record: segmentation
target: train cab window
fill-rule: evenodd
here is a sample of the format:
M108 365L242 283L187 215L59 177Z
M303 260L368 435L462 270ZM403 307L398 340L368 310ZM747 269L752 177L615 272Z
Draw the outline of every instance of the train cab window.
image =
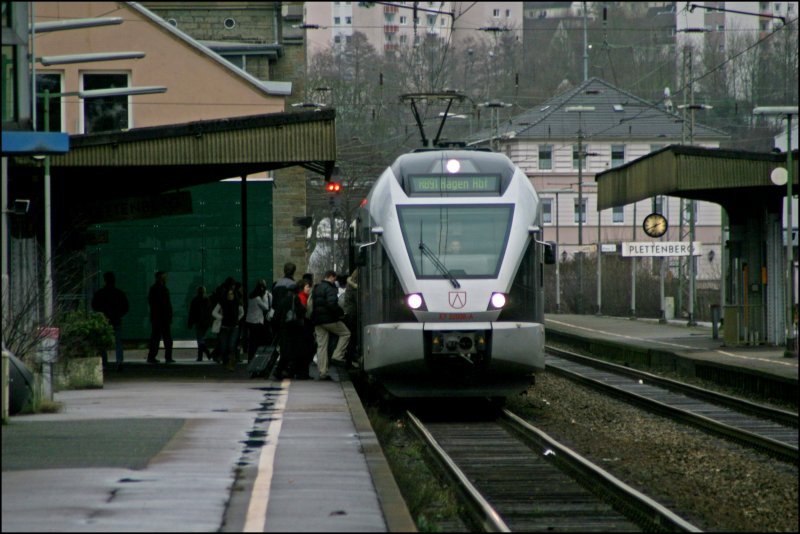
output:
M513 205L457 205L405 206L399 205L397 209L405 244L417 278L441 278L443 268L455 276L481 278L496 277L506 248L513 212Z

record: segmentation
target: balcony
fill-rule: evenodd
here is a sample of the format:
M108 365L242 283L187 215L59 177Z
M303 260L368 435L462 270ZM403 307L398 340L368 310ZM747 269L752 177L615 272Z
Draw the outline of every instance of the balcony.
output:
M396 6L384 5L384 12L385 14L390 13L398 13L398 6Z
M397 33L399 29L399 25L384 25L384 33L388 34L392 34Z
M395 51L399 50L399 44L395 43L385 43L384 46L384 51L386 52Z

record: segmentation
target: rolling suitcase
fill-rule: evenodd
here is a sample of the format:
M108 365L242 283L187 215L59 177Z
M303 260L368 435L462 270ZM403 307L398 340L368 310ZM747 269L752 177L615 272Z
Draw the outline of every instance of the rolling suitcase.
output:
M248 374L250 378L264 377L268 377L276 363L278 359L279 355L276 344L258 349L252 360L248 365Z
M248 374L250 378L255 378L259 377L263 378L269 376L278 358L278 352L275 345L271 345L259 349L254 356L252 360L248 365Z

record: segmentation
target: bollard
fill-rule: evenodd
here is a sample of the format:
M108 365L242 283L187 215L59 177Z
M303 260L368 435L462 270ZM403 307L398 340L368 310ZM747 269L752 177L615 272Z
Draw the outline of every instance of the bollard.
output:
M720 305L711 305L712 331L712 339L717 340L719 337L719 330L718 328L720 320Z
M42 388L43 397L51 401L53 400L53 371L52 367L56 360L58 353L57 349L59 334L59 328L53 327L40 327L40 340L37 352L37 356L42 365Z

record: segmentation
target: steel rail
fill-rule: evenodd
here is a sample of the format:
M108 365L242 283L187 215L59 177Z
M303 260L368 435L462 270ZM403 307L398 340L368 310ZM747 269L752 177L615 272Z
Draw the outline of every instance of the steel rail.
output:
M457 490L467 504L466 508L472 520L486 532L512 532L499 515L474 486L459 467L455 464L417 417L409 411L405 411L405 416L412 430L427 446L426 450L430 452L432 457L447 476L454 484Z
M615 507L628 517L637 519L640 525L645 524L648 531L658 531L703 532L701 530L662 505L618 479L600 467L587 460L507 409L502 409L502 416L504 423L531 446L543 450L552 451L552 460L563 470L571 474L580 480L589 481L600 489L605 498L610 498L614 503Z

